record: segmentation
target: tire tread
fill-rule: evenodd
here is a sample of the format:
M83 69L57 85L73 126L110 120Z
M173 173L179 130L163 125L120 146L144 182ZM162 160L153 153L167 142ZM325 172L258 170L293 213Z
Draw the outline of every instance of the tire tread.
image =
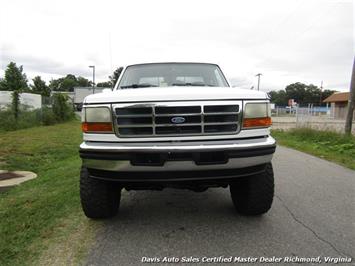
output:
M84 212L87 217L95 219L106 218L112 217L116 215L119 209L121 193L121 189L119 188L113 183L101 180L98 180L90 177L89 170L82 166L80 174L80 192L81 204Z
M246 215L260 215L266 213L271 207L273 201L274 193L274 175L272 165L271 163L267 164L263 173L238 180L230 185L230 189L232 200L236 210L240 213Z

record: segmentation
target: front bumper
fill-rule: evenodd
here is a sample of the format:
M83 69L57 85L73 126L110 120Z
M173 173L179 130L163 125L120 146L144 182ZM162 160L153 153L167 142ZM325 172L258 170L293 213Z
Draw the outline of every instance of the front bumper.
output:
M152 173L182 171L180 172L195 171L241 169L265 164L271 161L276 145L275 140L270 136L258 138L210 141L169 142L141 143L113 143L91 142L83 142L80 146L80 155L83 161L83 165L89 169L124 173L135 172L150 172Z

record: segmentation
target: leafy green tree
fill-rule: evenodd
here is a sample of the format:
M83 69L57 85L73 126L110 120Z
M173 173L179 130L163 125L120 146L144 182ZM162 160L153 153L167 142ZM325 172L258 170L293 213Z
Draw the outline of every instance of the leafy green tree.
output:
M78 77L72 74L67 74L66 76L58 79L53 79L49 82L49 86L52 91L73 91L75 86L76 87L88 87L92 86L92 82L85 78L80 76Z
M284 106L288 105L288 99L294 99L299 104L304 106L308 104L314 104L319 105L323 100L331 95L336 91L332 90L327 90L321 91L321 89L316 86L312 84L307 85L299 82L286 86L285 90L273 91L269 92L270 101L278 106Z
M325 89L327 90L322 91L322 101L329 97L331 95L336 92L335 90L331 90Z
M31 85L31 89L33 93L40 94L43 96L49 97L50 95L50 88L47 86L45 81L41 79L41 77L40 76L36 76L36 77L32 79L33 83L33 85Z
M307 85L299 82L297 82L286 86L285 90L287 95L289 98L290 99L294 99L297 103L301 104L305 103L304 102L306 91Z
M92 85L92 81L90 81L87 79L83 77L79 76L77 79L77 86L82 87L91 87Z
M63 91L73 91L74 89L74 87L78 86L78 81L74 74L67 74L65 78L61 81L60 86L60 90Z
M64 79L72 80L76 82L77 82L77 79L75 75L71 74L67 74Z
M276 106L286 106L288 103L288 96L287 96L285 91L284 90L281 90L277 91L271 91L268 93L270 98L270 100L271 102L276 104Z
M0 91L8 90L6 88L6 84L4 80L5 79L0 78Z
M55 91L59 91L60 89L60 85L62 78L58 79L51 79L49 82L49 86L50 90Z
M121 73L123 69L123 67L118 67L120 68L117 68L114 72L112 76L109 76L109 77L112 87L115 86L116 83L119 78Z
M97 87L111 88L112 87L112 83L109 81L105 82L97 83Z
M78 86L77 85L77 81L73 79L69 78L64 78L60 84L60 91L74 91L74 87Z
M319 104L321 101L321 89L316 86L312 84L311 84L307 86L305 91L304 98L303 100L305 104L311 103L315 104Z
M5 90L12 91L17 90L22 91L26 91L28 88L27 82L27 78L25 73L23 73L23 66L19 66L19 68L14 62L10 62L7 67L5 71L5 76L3 80L1 80L0 85L1 90Z

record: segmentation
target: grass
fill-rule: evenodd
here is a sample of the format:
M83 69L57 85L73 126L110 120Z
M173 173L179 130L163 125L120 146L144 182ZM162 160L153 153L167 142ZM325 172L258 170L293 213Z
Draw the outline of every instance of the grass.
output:
M38 127L9 132L0 132L0 169L33 171L38 174L38 178L27 182L0 194L0 265L23 265L78 264L85 253L92 240L92 236L95 229L100 223L89 220L82 213L80 203L78 186L80 166L80 159L78 155L78 146L81 141L80 123L76 120L66 123L43 127Z
M279 144L293 148L337 163L355 170L355 136L348 136L339 133L327 131L321 131L305 128L299 128L287 131L277 130L273 130L272 134L276 139Z

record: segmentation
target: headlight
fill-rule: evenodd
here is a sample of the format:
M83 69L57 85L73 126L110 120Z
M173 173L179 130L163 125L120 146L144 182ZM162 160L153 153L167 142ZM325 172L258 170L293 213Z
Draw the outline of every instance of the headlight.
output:
M109 108L105 107L88 107L82 109L82 131L86 133L110 133L113 131L112 128L111 113Z
M250 128L267 127L271 126L272 122L271 121L271 110L270 103L247 103L245 106L243 120L243 128Z

